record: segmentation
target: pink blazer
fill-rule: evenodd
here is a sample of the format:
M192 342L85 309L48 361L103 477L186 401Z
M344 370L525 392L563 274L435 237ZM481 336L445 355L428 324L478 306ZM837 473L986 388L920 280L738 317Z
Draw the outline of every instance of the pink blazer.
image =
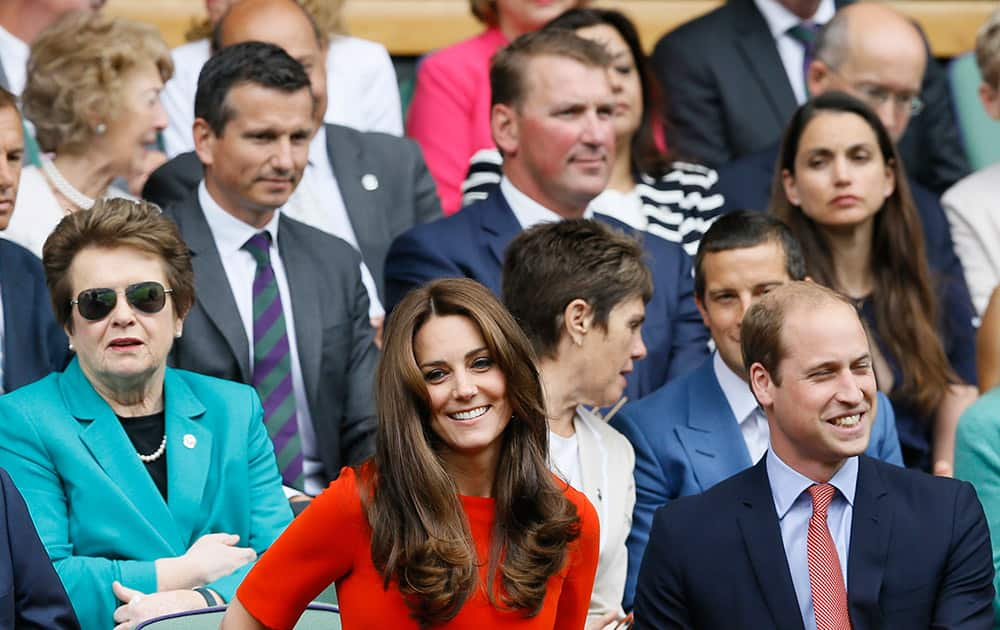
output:
M420 63L414 92L407 116L407 133L421 146L426 164L435 181L445 214L452 214L460 208L462 182L466 174L471 156L478 150L494 147L490 126L489 62L494 53L508 42L497 28L491 28L476 36L430 54Z

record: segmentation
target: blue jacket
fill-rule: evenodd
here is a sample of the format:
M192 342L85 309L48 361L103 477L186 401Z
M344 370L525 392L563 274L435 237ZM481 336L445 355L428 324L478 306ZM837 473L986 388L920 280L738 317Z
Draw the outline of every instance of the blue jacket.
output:
M612 418L611 425L625 435L633 445L635 452L636 501L631 531L628 539L629 565L624 602L626 609L631 608L640 563L647 544L654 510L680 497L702 493L721 481L742 471L752 465L741 431L715 374L713 362L710 358L694 371L662 388L640 401L628 404ZM879 392L879 400L867 452L871 456L902 466L902 460L892 404Z
M75 358L65 370L0 398L0 465L7 469L24 496L40 536L69 595L83 628L111 628L113 610L119 605L110 587L113 580L143 592L156 592L155 559L181 555L203 534L222 532L240 535L240 544L263 553L291 520L257 394L251 387L170 368L166 370L164 385L168 502L164 501L111 407L96 393ZM228 601L251 565L247 565L208 585Z
M467 277L478 281L500 296L503 254L507 246L521 231L521 227L502 193L497 192L451 216L413 228L393 241L385 265L387 309L394 307L408 291L436 278L449 277ZM694 304L691 264L688 256L680 246L645 232L640 237L653 278L654 293L647 307L643 335L648 357L636 363L625 393L633 400L649 393L669 380L689 371L698 365L707 354L708 335ZM601 214L594 217L629 234L636 233L625 224Z

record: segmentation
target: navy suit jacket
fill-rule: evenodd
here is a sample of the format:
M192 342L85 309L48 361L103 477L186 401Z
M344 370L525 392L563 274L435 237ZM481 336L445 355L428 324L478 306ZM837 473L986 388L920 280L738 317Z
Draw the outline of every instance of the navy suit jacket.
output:
M39 379L54 371L61 371L66 365L70 357L66 335L55 321L41 263L30 251L10 241L0 239L0 293L3 305L3 391L9 392Z
M771 186L780 149L779 145L775 144L719 168L719 189L725 200L725 211L744 209L767 211L771 194ZM968 301L971 316L971 300L960 260L955 252L949 223L937 196L910 177L908 184L922 224L929 267L949 282L955 283L958 295L964 294L964 301ZM944 291L939 291L938 295L944 295Z
M983 510L970 483L934 477L860 456L847 565L848 604L853 630L937 628L988 629L992 628L993 567L989 533ZM803 624L786 558L764 459L757 465L701 494L678 500L657 511L639 576L635 609L635 629L696 628L700 630L743 628L803 629Z
M497 193L448 217L415 227L393 241L385 266L387 309L393 308L408 291L433 279L445 277L468 277L478 281L500 296L503 254L508 244L521 231L521 227L502 193ZM646 308L643 337L647 350L647 358L637 362L625 392L633 400L649 393L669 380L695 368L707 354L708 335L694 304L691 265L689 258L680 246L646 233L639 234L654 281L654 293ZM613 218L595 214L597 219L627 233L636 234L634 230Z
M748 468L753 464L740 429L717 378L711 357L694 371L668 384L640 401L628 404L611 419L611 425L628 438L635 451L636 502L628 541L629 565L624 601L625 609L632 608L639 565L646 547L655 510L681 497L702 493L722 481ZM879 392L879 401L867 451L870 456L901 466L903 462L893 408L887 397Z
M670 136L667 143L683 158L695 160L716 167L777 142L797 106L796 98L767 23L752 0L728 0L725 4L667 33L656 45L651 57L655 71L669 98ZM928 50L929 60L920 91L926 108L911 121L899 145L901 156L908 169L917 179L940 194L970 171L952 110L947 76ZM838 9L853 0L834 0Z
M0 630L31 630L76 629L80 627L68 597L30 518L26 504L6 471L0 468Z

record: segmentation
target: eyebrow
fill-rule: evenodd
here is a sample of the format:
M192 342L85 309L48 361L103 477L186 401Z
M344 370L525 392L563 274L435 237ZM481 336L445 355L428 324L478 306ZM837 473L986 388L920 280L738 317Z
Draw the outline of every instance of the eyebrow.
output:
M827 368L835 368L841 365L841 361L833 359L833 360L822 361L822 362L808 366L805 370L806 373L811 373L817 370ZM854 365L862 361L870 361L871 359L870 353L866 352L865 353L854 358L849 361L847 365Z
M447 361L440 359L421 363L417 367L426 367L442 365L447 365ZM485 345L476 349L472 350L465 354L464 358L467 359L471 357L484 352L488 352L488 349Z

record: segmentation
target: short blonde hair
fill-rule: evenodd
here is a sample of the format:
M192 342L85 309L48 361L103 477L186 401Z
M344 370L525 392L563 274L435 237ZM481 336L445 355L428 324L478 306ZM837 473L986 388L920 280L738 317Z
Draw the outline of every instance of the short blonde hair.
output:
M480 21L488 26L492 27L497 26L499 20L497 10L497 4L496 0L469 0L470 9L473 15ZM577 0L574 6L581 7L589 3L589 0Z
M975 47L976 58L983 81L992 88L1000 88L1000 9L996 9L978 31Z
M61 149L75 150L85 146L94 136L97 122L113 120L120 114L127 73L147 60L155 65L163 82L169 80L174 70L168 48L155 27L126 19L110 17L97 12L77 11L66 14L42 32L32 45L27 70L27 82L22 98L24 115L35 125L37 142L44 151L52 152Z

